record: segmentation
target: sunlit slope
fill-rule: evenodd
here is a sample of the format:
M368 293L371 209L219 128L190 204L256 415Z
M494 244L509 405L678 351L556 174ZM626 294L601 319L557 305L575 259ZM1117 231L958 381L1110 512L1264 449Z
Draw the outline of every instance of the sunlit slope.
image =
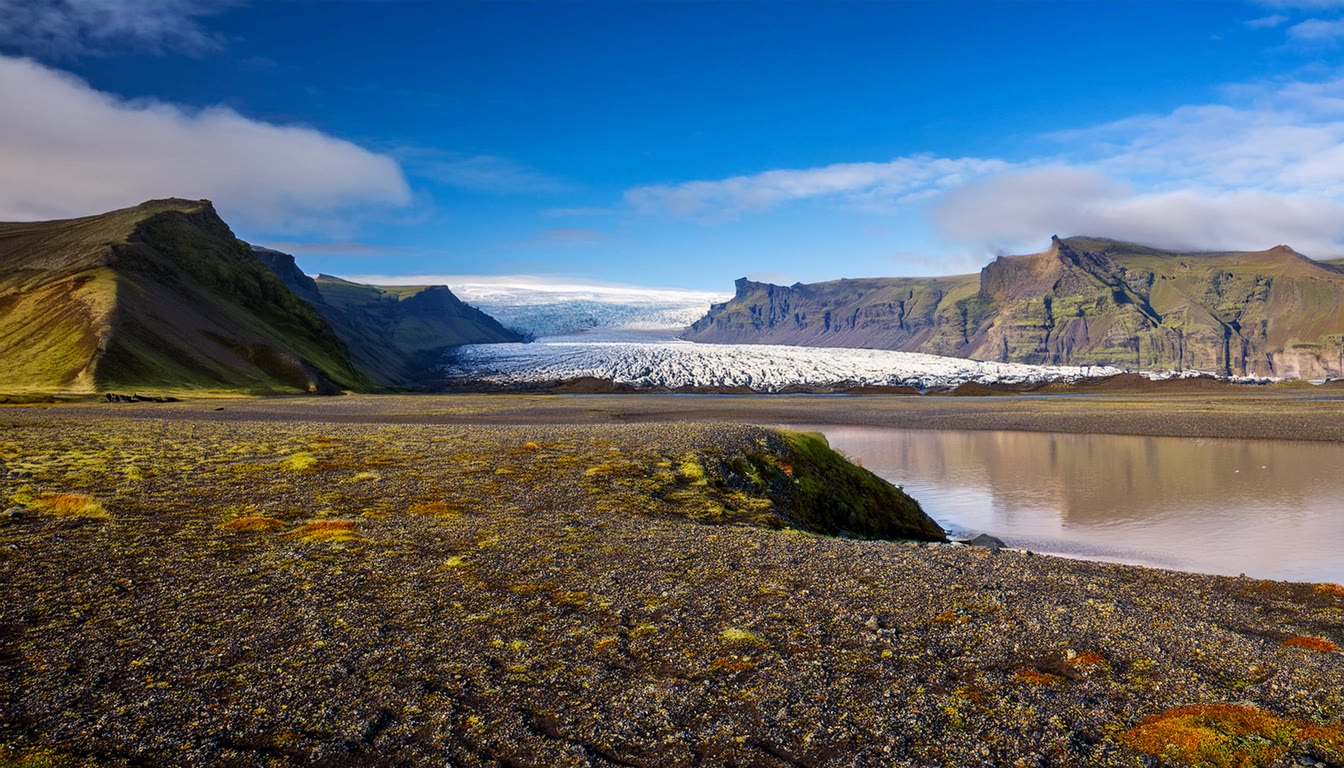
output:
M249 391L331 391L341 388L368 389L374 384L354 368L341 342L312 306L298 297L252 255L251 247L236 238L208 202L169 199L81 219L33 223L0 224L0 368L0 390L45 389L95 391L144 388Z
M695 341L882 348L1019 363L1061 365L1112 365L1141 369L1200 369L1235 375L1320 377L1344 375L1344 268L1311 260L1285 246L1254 252L1199 253L1167 251L1111 240L1080 238L1055 239L1045 252L999 258L976 275L946 278L876 278L784 287L739 280L735 299L715 307L684 336Z

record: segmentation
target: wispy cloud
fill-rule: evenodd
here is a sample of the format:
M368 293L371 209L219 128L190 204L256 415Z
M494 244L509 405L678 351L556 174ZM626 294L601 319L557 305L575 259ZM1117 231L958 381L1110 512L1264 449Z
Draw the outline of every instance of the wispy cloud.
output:
M1278 27L1290 20L1289 17L1281 14L1274 14L1247 20L1242 23L1246 26L1253 29L1269 29Z
M59 59L132 50L165 53L171 51L196 55L223 47L222 39L202 26L201 20L237 4L236 0L0 0L0 49L47 59Z
M781 169L715 180L703 180L635 187L625 192L625 200L638 211L663 213L678 217L714 219L750 211L762 211L789 202L820 198L842 198L857 202L878 203L898 200L954 187L970 179L1007 169L1010 165L1000 160L973 158L944 158L931 155L913 155L884 162L843 163L804 169Z
M1252 85L1229 89L1229 103L1185 106L1163 115L1145 115L1056 136L1067 149L1062 158L1038 161L1031 167L968 184L943 196L933 207L933 221L943 235L960 243L1011 248L1042 241L1051 233L1104 235L1175 247L1259 248L1285 242L1310 255L1332 255L1344 249L1344 79Z
M1334 42L1344 38L1344 19L1308 19L1288 27L1287 33L1290 39L1306 42Z
M403 148L394 153L405 163L408 173L463 190L501 194L553 194L572 191L573 185L563 180L505 158L489 155L468 155L421 148Z
M547 217L586 217L609 216L618 212L615 208L595 207L572 207L570 208L552 208L541 211L540 215Z
M23 106L8 110L0 123L0 220L24 220L86 215L171 195L188 198L212 198L232 223L246 231L293 235L345 227L356 210L409 204L412 195L397 161L311 128L268 123L250 119L226 108L191 110L160 101L126 101L94 89L81 80L26 59L0 56L0 103Z
M265 247L293 255L310 255L352 257L373 257L399 255L404 249L388 246L357 242L323 242L289 241L280 240L264 243Z

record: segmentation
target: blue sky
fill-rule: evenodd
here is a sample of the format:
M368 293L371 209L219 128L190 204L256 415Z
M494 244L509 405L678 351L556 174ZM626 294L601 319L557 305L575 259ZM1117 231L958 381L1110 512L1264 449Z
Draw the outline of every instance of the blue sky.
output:
M525 275L722 291L741 275L776 281L973 271L996 253L1040 250L1052 234L1095 234L1179 247L1262 249L1284 241L1318 258L1344 254L1344 1L733 3L647 2L204 2L200 0L0 0L0 98L25 108L0 117L0 219L76 216L163 196L210 197L244 239L294 252L307 272L384 276Z

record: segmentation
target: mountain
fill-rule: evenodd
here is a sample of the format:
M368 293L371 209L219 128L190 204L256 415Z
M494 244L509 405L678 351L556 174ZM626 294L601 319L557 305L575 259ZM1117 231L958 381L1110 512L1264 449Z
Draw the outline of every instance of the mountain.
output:
M253 255L250 245L236 238L208 200L165 199L95 216L68 220L0 224L0 380L0 390L106 391L157 388L278 392L375 388L374 382L354 366L343 342L313 306L298 296Z
M314 279L299 270L292 255L254 246L255 257L267 265L297 295L309 302L333 327L338 337L345 342L356 365L383 386L417 386L426 380L428 372L448 349L456 345L524 341L521 335L505 328L485 313L461 301L446 286L379 286L362 284L323 274Z
M1208 370L1230 375L1315 378L1344 375L1344 264L1316 262L1283 245L1259 252L1176 252L1100 238L1054 238L1049 248L1037 254L1000 257L975 275L927 278L872 278L780 286L739 279L734 299L715 306L681 336L698 342L783 344L890 349L1007 362L1060 365L1111 365L1132 369Z

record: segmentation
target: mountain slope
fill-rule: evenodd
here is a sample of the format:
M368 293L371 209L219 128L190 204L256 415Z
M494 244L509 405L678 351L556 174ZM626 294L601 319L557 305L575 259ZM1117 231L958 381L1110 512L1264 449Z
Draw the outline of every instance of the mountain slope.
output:
M880 278L778 286L738 280L736 298L716 306L682 336L701 342L795 344L893 349L1007 362L1062 365L1113 365L1139 369L1200 369L1235 375L1316 377L1344 375L1344 269L1313 261L1283 245L1261 252L1192 253L1167 251L1111 240L1079 237L1053 241L1046 252L999 258L976 275L932 278Z
M60 221L0 224L0 360L0 388L8 390L45 389L88 391L146 388L186 388L257 391L334 391L340 388L370 389L374 383L354 368L342 342L312 306L295 295L236 238L207 201L167 199L91 217Z
M457 345L524 341L520 335L505 328L484 312L462 302L446 286L377 286L361 284L322 274L315 280L301 271L290 254L254 246L255 256L268 266L294 293L309 302L326 319L347 346L356 365L383 386L412 386L425 382L427 370L438 363L447 349Z

